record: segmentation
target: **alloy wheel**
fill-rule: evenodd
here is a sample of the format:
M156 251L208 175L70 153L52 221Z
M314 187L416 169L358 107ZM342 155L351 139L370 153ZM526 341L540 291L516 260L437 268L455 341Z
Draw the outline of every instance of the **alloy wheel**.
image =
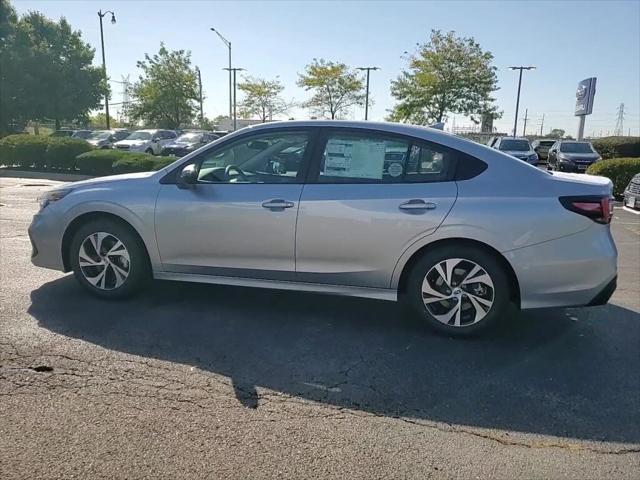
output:
M490 311L495 299L494 283L489 274L478 264L470 260L459 258L449 258L441 261L429 269L422 282L422 300L427 311L437 320L446 325L457 327L466 327L480 322Z
M103 290L112 290L121 286L128 278L130 271L130 255L125 245L115 235L104 232L97 232L89 235L81 243L78 255L79 267L85 279L96 288Z

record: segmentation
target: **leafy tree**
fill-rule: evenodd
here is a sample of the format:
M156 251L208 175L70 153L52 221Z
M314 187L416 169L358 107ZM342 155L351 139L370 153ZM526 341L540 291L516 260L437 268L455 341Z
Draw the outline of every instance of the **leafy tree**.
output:
M472 38L456 37L454 31L444 34L438 30L432 30L430 40L418 47L418 52L409 59L408 69L403 71L391 85L391 92L398 102L391 112L390 119L396 121L403 121L420 124L425 124L443 121L447 113L461 114L471 116L476 121L484 115L491 115L495 118L499 118L500 114L492 103L496 100L490 96L497 88L496 67L492 66L493 54L482 50L479 44Z
M365 101L364 83L357 73L349 69L345 64L326 61L322 59L314 59L306 68L305 73L299 75L298 85L308 91L314 91L313 96L302 106L311 108L319 115L333 119L338 118L345 114L349 107L357 105L363 106Z
M132 88L133 104L129 113L133 119L139 119L150 125L156 125L163 128L176 128L190 123L195 116L198 106L199 95L197 73L191 65L191 53L183 50L168 51L162 43L158 52L152 56L145 54L145 59L136 64L143 71L138 80Z
M276 80L269 81L264 79L248 77L242 82L238 84L238 88L244 93L244 98L240 105L240 113L244 118L248 118L252 116L257 116L263 123L271 119L275 116L285 113L291 108L291 104L289 104L281 97L284 87L280 81Z
M92 65L95 52L87 43L83 42L79 31L73 31L68 22L63 18L56 22L48 19L38 12L31 12L18 19L7 0L0 0L0 115L0 130L8 130L11 124L23 123L27 120L37 120L54 119L58 129L62 120L73 120L100 106L100 100L108 88L101 68Z
M89 127L96 129L106 129L106 114L102 112L96 114L89 117L88 122ZM110 115L110 128L117 128L121 126L115 118Z
M566 133L564 129L553 128L545 137L552 138L563 138L565 134Z

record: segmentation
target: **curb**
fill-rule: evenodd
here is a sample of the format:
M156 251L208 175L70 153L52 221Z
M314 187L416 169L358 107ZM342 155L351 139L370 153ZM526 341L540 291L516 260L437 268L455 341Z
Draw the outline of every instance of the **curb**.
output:
M77 174L48 172L32 171L25 171L1 168L0 169L0 177L36 179L58 181L71 182L95 178L94 176Z

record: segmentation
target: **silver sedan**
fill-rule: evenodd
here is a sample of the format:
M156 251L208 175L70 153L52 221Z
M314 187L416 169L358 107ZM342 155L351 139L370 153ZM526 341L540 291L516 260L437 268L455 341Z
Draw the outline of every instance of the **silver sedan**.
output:
M434 328L451 335L475 334L497 322L511 303L523 309L605 304L615 289L617 252L610 233L612 183L607 178L542 171L501 152L431 128L389 123L317 121L267 123L240 130L193 152L160 171L98 178L71 184L46 193L29 229L35 265L74 273L82 287L102 298L121 298L135 293L151 278L308 291L406 301Z

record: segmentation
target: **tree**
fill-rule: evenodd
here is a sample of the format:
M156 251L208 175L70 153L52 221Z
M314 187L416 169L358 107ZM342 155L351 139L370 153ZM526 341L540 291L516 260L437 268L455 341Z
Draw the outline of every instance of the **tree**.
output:
M86 114L89 110L98 108L102 97L108 88L101 68L92 65L95 52L87 43L83 42L79 31L74 31L64 17L55 22L36 12L31 12L18 19L6 0L0 0L0 83L0 130L7 130L11 124L23 123L27 120L37 120L54 119L58 129L62 120L74 120Z
M364 82L357 74L342 63L328 62L322 59L314 59L306 68L305 73L299 75L298 85L308 91L314 91L313 96L302 106L311 108L320 116L327 117L333 119L338 118L345 114L349 107L357 105L361 106L365 103Z
M253 116L257 116L263 123L271 119L275 116L285 113L291 108L291 104L289 104L281 97L284 87L280 81L276 80L269 81L264 79L248 77L242 82L238 84L238 88L244 93L244 98L240 105L240 114L245 118Z
M152 56L145 54L145 59L136 64L143 71L132 89L133 104L130 112L131 118L143 120L146 124L153 125L163 128L176 128L190 123L195 116L198 107L199 95L197 73L195 69L191 67L191 53L183 50L169 51L162 43L159 52Z
M564 129L553 128L545 137L552 138L563 138L565 134L566 133Z
M476 121L484 115L491 115L495 118L499 118L500 114L493 104L495 99L491 97L491 93L497 90L496 67L492 66L493 54L482 50L479 44L472 38L456 37L453 31L444 34L437 30L432 30L430 40L419 46L417 53L409 58L408 69L403 71L391 85L391 92L398 102L391 112L390 120L424 124L443 121L448 113L468 115Z
M96 129L106 129L106 114L102 112L96 114L89 117L88 122L89 127ZM119 123L115 118L110 115L110 128L116 128L121 127Z

